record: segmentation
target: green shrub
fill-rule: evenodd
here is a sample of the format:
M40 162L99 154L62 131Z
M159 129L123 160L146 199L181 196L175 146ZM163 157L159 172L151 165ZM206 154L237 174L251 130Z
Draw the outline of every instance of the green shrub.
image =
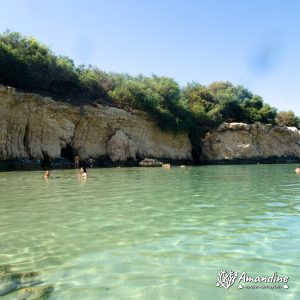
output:
M278 113L276 117L276 123L282 126L291 126L299 128L300 122L300 121L299 117L296 117L294 113L295 112L289 111L282 111L278 112Z
M74 103L97 102L116 106L125 109L138 109L148 112L162 129L187 132L192 136L196 137L199 132L204 132L224 122L229 122L233 121L251 123L257 122L295 126L299 126L299 119L291 112L281 112L276 116L276 109L264 103L261 97L253 94L241 85L235 86L229 82L219 81L206 86L193 82L182 88L171 78L154 76L149 77L141 76L131 76L127 74L109 73L104 72L94 67L81 65L77 67L69 57L55 55L50 48L42 44L32 37L25 37L18 33L12 32L6 32L0 35L0 83L18 88L27 91L46 94L62 100L67 99Z

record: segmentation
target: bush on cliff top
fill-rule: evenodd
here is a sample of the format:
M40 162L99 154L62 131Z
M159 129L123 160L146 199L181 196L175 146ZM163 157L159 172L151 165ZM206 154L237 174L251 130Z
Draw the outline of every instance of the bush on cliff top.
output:
M258 122L263 123L274 123L282 118L276 118L276 110L263 102L261 97L253 94L242 86L234 86L229 82L215 82L208 86L204 86L194 82L182 88L171 78L154 76L148 77L104 72L94 67L81 65L77 67L69 57L55 55L50 48L42 44L32 37L25 37L18 33L12 32L6 32L0 35L0 83L18 88L27 91L47 94L60 99L69 99L74 103L80 104L94 102L104 103L130 110L134 108L146 111L155 119L161 128L176 131L183 130L195 135L200 131L216 126L222 122L234 121L250 123Z
M294 113L295 112L289 111L282 111L278 113L276 117L276 122L278 125L285 126L290 126L299 128L300 122L300 121L299 117L296 117Z

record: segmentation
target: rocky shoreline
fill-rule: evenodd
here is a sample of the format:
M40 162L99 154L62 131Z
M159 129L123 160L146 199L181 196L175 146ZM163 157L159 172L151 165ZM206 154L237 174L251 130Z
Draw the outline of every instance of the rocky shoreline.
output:
M138 166L144 158L156 159L164 164L179 165L204 164L233 164L256 163L295 163L300 161L300 131L293 127L278 126L257 124L231 123L224 123L217 128L207 133L192 144L186 132L176 133L161 130L150 116L143 112L134 110L130 112L114 107L99 105L90 105L76 106L31 93L18 92L16 89L0 85L0 171L21 170L65 169L74 167L74 157L77 153L84 165L89 158L94 159L94 167Z
M161 130L150 116L140 111L134 111L130 112L114 107L99 105L89 105L77 106L57 101L36 94L19 92L12 88L0 85L0 153L1 169L36 169L44 167L65 168L73 163L74 157L77 153L82 161L93 158L98 166L138 165L139 160L146 158L155 158L170 162L175 161L192 161L192 146L187 133L176 133Z
M45 166L42 165L41 160L20 159L0 160L0 171L29 171L42 170L65 169L73 169L75 164L67 159L58 159L54 159L49 165ZM126 167L143 167L140 163L144 160L133 160L122 162L113 162L108 158L99 158L95 160L93 168L103 168ZM172 166L187 165L193 165L193 162L190 160L171 160L162 158L154 159L158 161L162 164L171 164ZM88 163L84 162L80 164L89 167Z
M226 159L222 160L214 160L202 162L201 165L227 165L258 164L291 164L300 163L300 159L297 157L271 157L267 158L255 157L253 158L248 158L250 159L243 158L239 158L227 160Z
M220 125L217 129L212 132L207 133L201 142L202 153L200 159L201 162L207 164L250 163L295 163L300 161L300 132L296 127L276 126L269 124L265 125L259 124L229 123L225 123Z
M247 164L291 164L300 163L300 157L278 157L274 156L274 157L263 158L259 157L249 158L241 158L217 160L203 161L200 163L195 164L190 160L173 160L175 161L164 159L154 159L160 162L160 165L165 164L171 164L172 166L176 166L209 165L224 165ZM53 160L49 166L42 167L40 160L10 159L12 160L8 160L0 161L0 172L13 171L35 171L42 170L65 169L74 169L74 164L66 159L57 159ZM104 168L127 167L145 167L137 161L130 161L115 163L107 159L96 159L93 168Z

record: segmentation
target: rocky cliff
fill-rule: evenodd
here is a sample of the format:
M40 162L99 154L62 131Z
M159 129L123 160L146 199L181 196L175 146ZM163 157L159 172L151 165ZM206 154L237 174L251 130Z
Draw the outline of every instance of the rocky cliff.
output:
M250 125L241 123L226 123L221 125L214 131L205 135L205 137L201 142L202 149L201 162L218 162L243 161L247 162L256 161L280 161L284 162L293 161L297 161L300 157L300 131L293 127L287 127L267 125L262 125L254 124Z
M128 112L114 107L98 105L74 106L64 102L55 101L49 98L34 94L17 92L14 88L5 87L0 85L0 162L24 160L37 161L36 167L40 168L40 163L46 160L54 160L63 157L71 160L76 152L83 159L92 157L102 161L108 160L113 163L133 161L147 157L169 160L192 161L192 145L186 133L175 134L167 131L162 131L146 113L139 111ZM215 130L206 134L200 142L202 153L199 161L203 163L233 162L280 161L284 162L300 160L300 131L295 128L267 125L235 123L226 123L221 125ZM200 157L193 157L197 162Z
M192 160L191 153L192 147L187 135L183 133L176 135L170 132L160 130L153 120L145 113L138 111L130 113L124 110L113 107L99 105L91 106L73 106L67 103L54 101L50 98L42 97L35 94L18 92L12 88L0 86L0 160L19 159L24 158L33 159L58 158L76 153L83 159L90 156L96 158L106 157L114 162L147 157L162 158L173 160Z

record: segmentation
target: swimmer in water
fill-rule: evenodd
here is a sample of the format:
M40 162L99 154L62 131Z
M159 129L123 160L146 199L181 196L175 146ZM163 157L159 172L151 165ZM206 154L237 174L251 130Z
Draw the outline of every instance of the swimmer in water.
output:
M296 173L299 174L300 174L300 164L295 170Z
M91 156L87 161L90 167L91 167L92 169L95 162L95 158L94 160Z
M83 169L83 171L81 175L81 178L87 178L87 172L85 167L81 168Z
M47 170L44 175L43 177L44 179L48 179L50 176L50 172Z
M87 178L87 174L86 167L81 167L79 173L78 172L78 177L82 179L83 178Z
M82 179L86 179L87 178L87 174L86 167L82 167L80 170L79 177Z
M77 153L74 157L74 166L77 170L79 168L80 158L78 154Z

